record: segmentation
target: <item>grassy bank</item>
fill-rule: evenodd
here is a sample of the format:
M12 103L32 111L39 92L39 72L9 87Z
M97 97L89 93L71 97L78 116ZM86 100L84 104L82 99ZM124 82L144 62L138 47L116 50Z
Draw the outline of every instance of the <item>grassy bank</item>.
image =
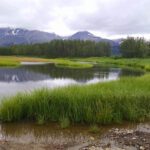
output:
M120 123L123 121L142 121L146 119L150 120L150 75L148 74L141 77L130 77L122 78L117 81L113 81L105 83L100 83L91 85L79 86L72 86L50 90L46 89L39 90L28 94L20 94L14 97L8 98L3 100L0 105L0 120L6 122L25 120L34 120L42 122L49 121L54 121L58 122L61 120L69 120L72 124L73 122L82 123L96 123L101 124Z
M145 71L150 71L150 59L148 58L142 59L134 58L130 59L120 58L118 59L106 57L99 57L81 58L65 58L47 59L42 58L24 57L6 56L0 56L0 66L15 66L20 65L20 63L24 61L29 62L48 62L53 63L58 67L76 68L88 68L93 67L93 64L112 64L116 65L132 67L147 70Z
M100 63L107 64L113 64L117 65L124 66L132 67L147 70L145 71L150 71L150 58L132 58L128 59L124 58L113 58L109 57L111 58L108 57L104 58L106 57L99 58L101 57L93 57L89 58L85 58L73 59L76 61L80 61L93 63L102 64Z
M21 62L48 62L48 59L37 58L27 57L22 57L8 56L0 56L0 66L19 66Z
M15 58L10 56L11 57L0 56L0 67L5 66L15 66L19 65L19 63Z
M86 64L78 62L63 58L61 59L62 58L54 59L49 59L39 58L27 57L23 57L7 56L0 56L0 67L5 66L19 66L21 62L46 62L53 63L58 67L74 68L89 68L93 66L92 64L86 63Z
M85 68L90 68L94 66L90 63L83 63L79 61L75 61L71 59L59 58L56 59L49 59L49 61L54 63L57 67L61 67L74 68L82 68L80 69Z

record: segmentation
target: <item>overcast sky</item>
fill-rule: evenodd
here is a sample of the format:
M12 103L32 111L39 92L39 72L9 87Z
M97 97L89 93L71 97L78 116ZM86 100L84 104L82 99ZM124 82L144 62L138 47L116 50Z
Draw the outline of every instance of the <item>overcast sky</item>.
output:
M113 38L123 37L127 35L144 36L147 38L150 38L150 0L0 0L0 27L21 27L29 29L36 29L45 31L54 32L60 35L68 35L73 33L79 31L87 30L99 36Z

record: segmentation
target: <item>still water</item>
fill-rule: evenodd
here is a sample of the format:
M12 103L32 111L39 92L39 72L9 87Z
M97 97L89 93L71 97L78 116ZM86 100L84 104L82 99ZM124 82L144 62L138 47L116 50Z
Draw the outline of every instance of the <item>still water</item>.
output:
M56 87L69 85L74 84L90 84L100 82L104 82L112 80L116 80L120 78L122 76L134 76L141 75L144 73L143 72L135 70L129 69L123 69L115 67L101 66L96 66L92 68L84 69L74 69L62 68L58 68L53 64L36 64L23 63L25 64L21 66L16 68L0 68L0 98L7 96L13 95L19 92L23 92L30 91L34 89L36 89L44 87L52 88Z

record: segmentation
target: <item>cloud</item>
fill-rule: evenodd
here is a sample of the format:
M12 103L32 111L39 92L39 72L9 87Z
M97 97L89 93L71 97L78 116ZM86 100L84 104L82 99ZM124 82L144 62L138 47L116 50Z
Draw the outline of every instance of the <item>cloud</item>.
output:
M150 33L150 16L149 18L150 10L150 1L148 0L142 0L137 2L136 0L115 0L111 1L108 1L103 3L103 5L99 3L97 3L97 10L92 13L82 12L71 22L69 24L72 29L87 29L97 31L101 31L110 34L137 34ZM83 18L79 21L78 22L78 18Z
M13 0L9 1L5 0L0 0L0 26L3 27L9 26L16 27L20 27L32 29L36 29L53 32L63 35L69 34L76 31L81 30L87 30L99 33L110 35L116 35L139 34L150 34L150 16L149 18L150 10L150 0L100 0L42 0Z

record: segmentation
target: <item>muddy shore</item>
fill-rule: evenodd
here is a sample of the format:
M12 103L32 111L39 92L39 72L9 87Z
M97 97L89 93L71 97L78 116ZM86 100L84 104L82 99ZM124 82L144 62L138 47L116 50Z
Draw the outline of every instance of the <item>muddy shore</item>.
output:
M150 126L146 126L142 129L129 129L131 130L125 129L120 129L116 128L112 129L102 137L101 138L100 140L95 142L88 146L80 149L81 150L150 150Z
M48 126L44 127L46 128L35 126L29 127L29 125L22 125L24 124L15 127L15 123L10 129L10 125L6 126L1 126L0 131L0 150L150 150L150 123L146 123L142 124L139 124L135 126L120 127L116 128L112 127L111 128L103 129L101 127L101 130L95 134L90 134L88 128L79 128L77 127L72 129L60 130L59 127L54 127L50 129L52 130L47 130Z

